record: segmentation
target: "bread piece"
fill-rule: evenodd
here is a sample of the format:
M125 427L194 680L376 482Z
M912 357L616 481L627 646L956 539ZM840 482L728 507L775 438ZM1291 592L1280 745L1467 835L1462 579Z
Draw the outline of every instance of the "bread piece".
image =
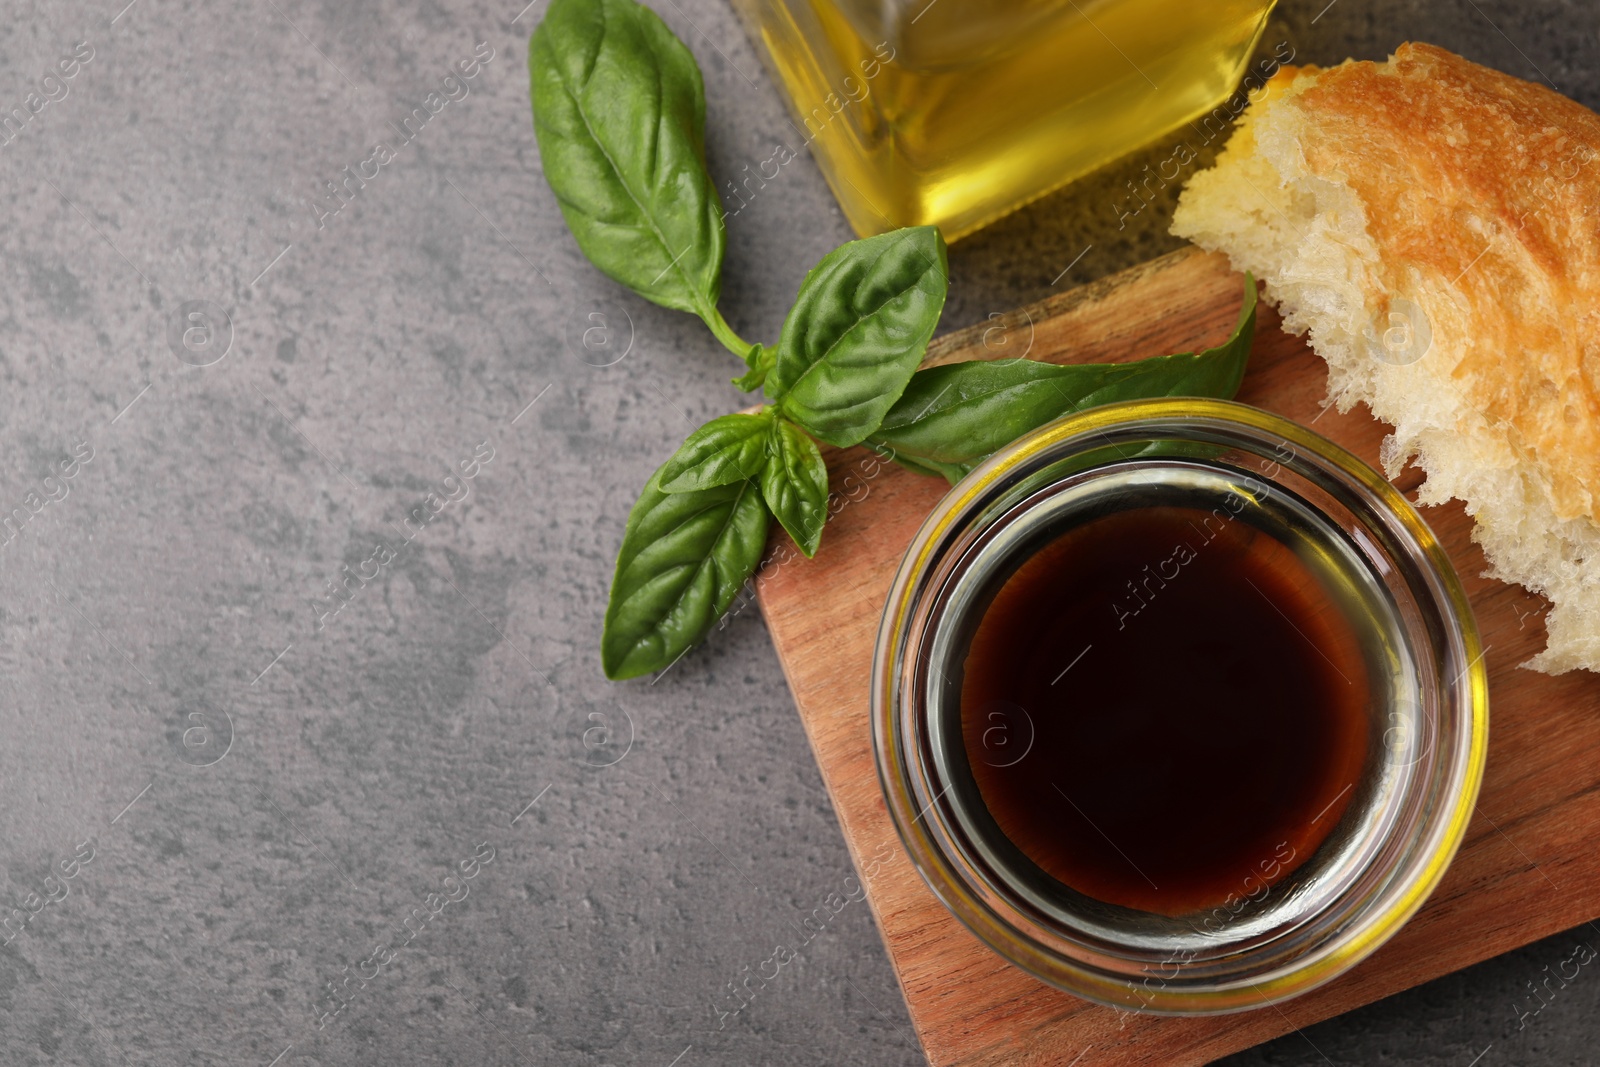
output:
M1214 168L1194 176L1180 199L1171 230L1257 274L1291 331L1305 333L1330 368L1330 396L1344 411L1360 400L1394 428L1381 457L1392 477L1412 459L1426 472L1422 503L1463 499L1495 577L1520 584L1550 599L1547 649L1524 665L1553 674L1577 668L1600 671L1600 147L1600 116L1549 89L1482 67L1431 45L1406 43L1387 63L1347 62L1331 69L1283 68L1252 103Z

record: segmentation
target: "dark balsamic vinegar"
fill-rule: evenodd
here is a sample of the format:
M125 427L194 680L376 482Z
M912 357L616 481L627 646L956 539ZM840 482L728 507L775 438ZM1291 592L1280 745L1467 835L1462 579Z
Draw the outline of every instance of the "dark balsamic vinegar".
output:
M1284 541L1224 511L1149 505L1115 512L1070 529L1044 545L1005 580L974 630L965 660L960 702L963 741L978 792L1000 832L1045 874L1099 901L1175 916L1207 909L1281 879L1315 852L1348 806L1369 751L1371 692L1359 629L1313 570ZM993 726L1022 709L1031 743L1024 757L996 759Z

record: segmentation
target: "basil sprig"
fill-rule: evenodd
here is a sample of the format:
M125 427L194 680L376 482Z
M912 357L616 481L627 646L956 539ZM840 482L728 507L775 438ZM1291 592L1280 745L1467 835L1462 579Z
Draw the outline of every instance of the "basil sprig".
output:
M827 470L814 437L835 444L854 444L873 433L915 373L942 310L947 285L946 248L936 229L922 226L849 243L830 253L807 277L775 347L757 346L756 366L771 402L757 412L722 415L693 432L652 478L629 520L613 583L602 642L602 666L609 677L620 679L664 669L709 630L759 564L762 544L751 550L746 536L757 530L763 539L774 516L808 558L817 552L828 513Z
M664 669L700 641L729 607L760 563L773 517L808 558L816 553L829 512L828 475L817 440L841 447L864 443L916 471L955 480L1009 441L1066 413L1113 400L1169 395L1233 396L1248 358L1256 297L1251 281L1235 336L1217 349L1114 366L1056 366L1028 360L965 363L919 371L949 288L946 246L935 227L907 228L845 244L823 258L803 280L776 344L749 343L736 335L717 309L725 241L719 198L704 162L705 89L692 55L657 16L633 0L553 0L528 50L533 120L545 175L581 250L603 273L659 305L696 314L748 368L734 383L749 393L761 388L768 403L757 412L721 416L700 428L653 474L627 520L605 617L600 659L608 678L629 678Z

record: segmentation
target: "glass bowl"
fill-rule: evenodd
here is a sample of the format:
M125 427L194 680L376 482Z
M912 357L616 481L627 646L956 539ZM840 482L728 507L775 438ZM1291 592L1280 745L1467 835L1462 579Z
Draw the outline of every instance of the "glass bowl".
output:
M875 757L889 812L911 860L936 896L981 940L1014 964L1054 986L1103 1005L1158 1014L1210 1014L1243 1010L1297 996L1348 970L1392 936L1433 891L1461 842L1481 783L1487 744L1487 679L1473 613L1450 561L1426 523L1386 478L1346 450L1287 419L1241 404L1198 399L1164 399L1108 405L1057 420L996 453L954 488L921 526L898 571L880 626L873 669L871 714ZM1091 899L1047 877L997 840L961 741L960 688L964 643L996 582L1078 511L1208 499L1225 492L1314 547L1318 567L1370 609L1350 618L1363 634L1369 672L1383 684L1367 702L1369 743L1359 779L1332 832L1280 881L1265 880L1206 912L1171 915ZM1001 722L995 745L1027 743L1030 724Z

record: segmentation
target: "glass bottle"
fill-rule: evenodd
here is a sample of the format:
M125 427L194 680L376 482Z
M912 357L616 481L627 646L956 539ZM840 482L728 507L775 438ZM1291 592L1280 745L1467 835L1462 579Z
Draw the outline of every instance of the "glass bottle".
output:
M1233 91L1249 61L1275 0L733 0L788 98L797 137L810 148L853 227L862 236L905 225L938 224L952 240L1212 110Z

